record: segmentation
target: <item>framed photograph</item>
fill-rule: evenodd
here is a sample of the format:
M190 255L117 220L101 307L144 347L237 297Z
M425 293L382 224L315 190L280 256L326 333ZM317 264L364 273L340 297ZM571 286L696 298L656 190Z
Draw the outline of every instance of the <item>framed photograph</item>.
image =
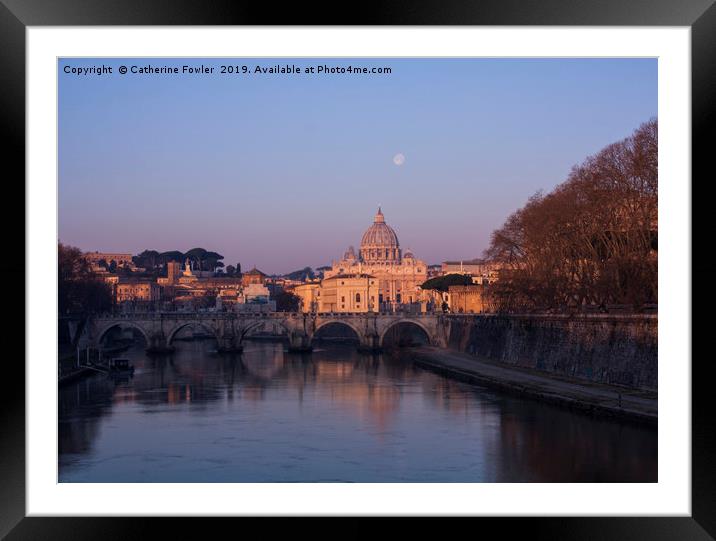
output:
M239 6L159 5L6 2L0 8L8 161L26 181L15 196L25 199L25 295L11 285L8 300L25 305L25 365L7 363L12 390L5 411L0 532L10 538L92 538L111 529L119 539L145 532L148 517L353 516L431 516L502 517L488 523L503 533L551 538L714 538L714 443L705 358L692 363L692 239L710 228L692 226L692 172L704 167L713 108L716 9L709 0L680 5L649 2L520 5L448 3L382 7L351 20L245 12ZM186 523L163 521L161 527L186 533ZM16 269L5 264L6 283L18 283ZM714 269L708 249L697 273ZM705 307L713 296L709 289L696 297Z

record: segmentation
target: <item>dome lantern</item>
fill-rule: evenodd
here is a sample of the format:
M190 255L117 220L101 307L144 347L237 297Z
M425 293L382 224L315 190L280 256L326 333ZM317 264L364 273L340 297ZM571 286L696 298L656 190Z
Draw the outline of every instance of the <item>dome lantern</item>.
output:
M374 223L385 223L384 215L383 214L380 206L379 205L377 213L374 218Z

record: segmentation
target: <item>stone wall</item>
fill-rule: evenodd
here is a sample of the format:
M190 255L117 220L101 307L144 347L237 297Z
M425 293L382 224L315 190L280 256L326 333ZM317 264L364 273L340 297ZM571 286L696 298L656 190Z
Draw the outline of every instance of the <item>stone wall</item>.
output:
M520 316L481 315L473 317L448 317L448 347L494 361L597 382L624 385L628 387L657 390L657 333L658 321L656 315L604 315L550 316L530 315Z

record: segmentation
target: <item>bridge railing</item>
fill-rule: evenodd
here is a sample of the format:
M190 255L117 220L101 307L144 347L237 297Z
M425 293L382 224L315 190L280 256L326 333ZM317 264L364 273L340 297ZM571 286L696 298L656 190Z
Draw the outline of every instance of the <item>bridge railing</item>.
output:
M95 319L127 320L140 319L146 320L177 319L298 319L306 317L316 317L342 319L359 319L367 317L377 317L430 318L440 315L454 315L474 316L476 314L444 314L440 312L424 312L402 311L397 311L369 312L312 312L308 313L294 312L244 312L166 311L154 311L108 312L95 316Z
M108 312L95 316L95 319L146 319L150 320L167 319L271 319L302 318L303 314L295 312L283 312L279 311L273 312L210 312L194 311L190 312L186 311L157 311L153 312L141 311L134 311L132 312Z

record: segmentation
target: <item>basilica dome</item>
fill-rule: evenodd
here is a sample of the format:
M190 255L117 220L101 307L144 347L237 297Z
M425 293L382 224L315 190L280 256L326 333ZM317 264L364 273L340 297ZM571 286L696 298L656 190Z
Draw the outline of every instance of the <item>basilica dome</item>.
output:
M379 206L378 211L374 219L374 223L367 229L362 238L360 248L360 256L363 261L368 262L382 262L399 263L401 259L401 253L398 238L394 230L385 223L384 216Z

